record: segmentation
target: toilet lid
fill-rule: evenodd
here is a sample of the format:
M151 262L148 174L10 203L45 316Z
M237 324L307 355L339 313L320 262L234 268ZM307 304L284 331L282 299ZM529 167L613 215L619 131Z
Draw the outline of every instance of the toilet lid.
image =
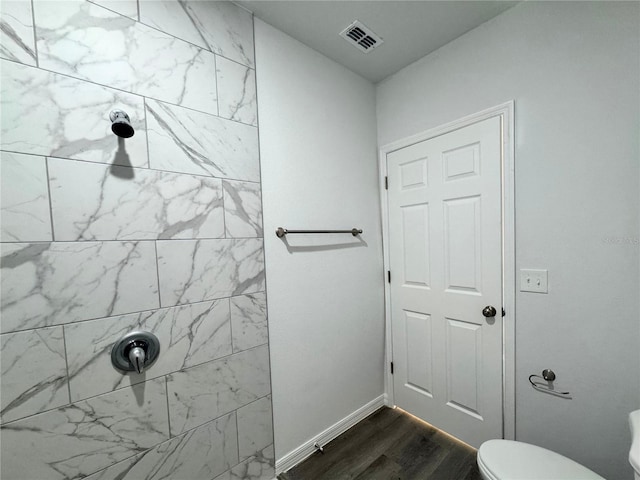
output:
M482 444L477 455L479 467L485 474L494 480L606 480L583 466L561 455L546 449L526 443L507 440L491 440Z

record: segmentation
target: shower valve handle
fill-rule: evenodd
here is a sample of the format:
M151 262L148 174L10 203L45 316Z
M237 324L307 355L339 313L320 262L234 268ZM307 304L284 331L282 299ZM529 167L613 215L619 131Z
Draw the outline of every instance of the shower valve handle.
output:
M134 371L139 374L143 373L144 369L144 365L146 356L145 349L140 346L135 346L130 349L128 357L130 361L134 368Z

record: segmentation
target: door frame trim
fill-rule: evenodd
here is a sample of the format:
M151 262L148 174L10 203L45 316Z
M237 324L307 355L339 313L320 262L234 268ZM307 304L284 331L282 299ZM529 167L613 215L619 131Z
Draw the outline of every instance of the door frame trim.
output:
M515 258L515 177L514 162L515 156L514 123L515 104L512 100L414 135L386 144L379 148L379 161L381 216L383 239L384 295L385 303L385 392L388 406L395 406L392 375L389 366L393 359L390 299L390 286L387 280L386 272L390 270L389 253L388 192L385 188L385 178L387 174L387 154L402 148L454 131L493 117L501 117L502 149L501 183L502 215L502 257L503 261L502 276L503 299L505 312L503 319L503 349L502 353L503 367L503 438L515 440L515 309L516 283Z

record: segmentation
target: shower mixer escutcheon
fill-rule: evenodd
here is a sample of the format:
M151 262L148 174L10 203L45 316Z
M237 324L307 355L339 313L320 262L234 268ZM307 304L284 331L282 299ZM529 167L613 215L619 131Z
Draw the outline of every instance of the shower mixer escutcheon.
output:
M141 331L135 331L126 335L115 344L111 352L111 358L113 366L117 369L126 372L130 371L139 374L144 373L155 361L158 357L160 350L160 345L156 336L149 332Z

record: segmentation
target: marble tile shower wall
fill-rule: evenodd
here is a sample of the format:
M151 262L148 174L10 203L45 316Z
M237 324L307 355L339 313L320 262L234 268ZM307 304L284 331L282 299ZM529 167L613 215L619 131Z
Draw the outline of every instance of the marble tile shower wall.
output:
M1 137L0 141L1 355L1 477L7 480L101 479L191 479L196 480L273 479L274 461L266 307L252 15L229 2L190 0L3 0L0 6ZM136 328L155 332L162 346L159 360L144 374L122 375L111 366L110 349L117 339ZM137 133L130 139L119 139L110 132L109 112L114 109L127 110Z

